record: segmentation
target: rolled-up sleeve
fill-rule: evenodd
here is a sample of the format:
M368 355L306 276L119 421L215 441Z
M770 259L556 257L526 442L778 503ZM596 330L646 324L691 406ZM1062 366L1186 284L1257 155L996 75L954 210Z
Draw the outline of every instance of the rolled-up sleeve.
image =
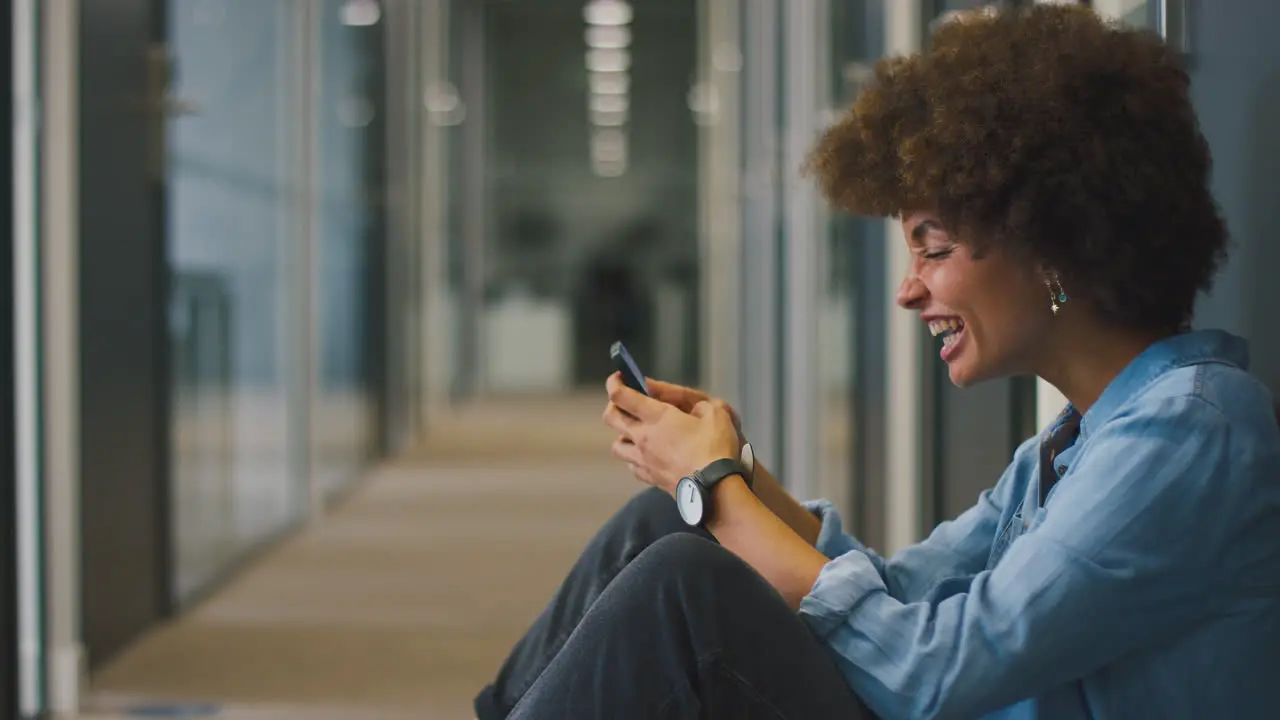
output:
M816 635L825 638L853 612L860 600L875 592L887 593L887 589L879 570L870 558L858 550L851 551L829 563L824 567L809 594L802 599L799 612Z
M1087 674L1133 648L1154 642L1203 613L1215 549L1185 529L1195 526L1197 509L1212 502L1213 479L1223 477L1229 454L1225 421L1212 407L1183 397L1107 423L1081 452L1068 478L1064 479L1042 524L1014 542L998 565L968 578L962 592L929 594L924 602L897 599L884 575L865 555L853 549L829 562L800 606L800 616L835 652L851 686L880 717L967 717L981 715Z
M829 559L835 559L851 551L869 552L868 548L851 535L845 533L841 516L833 504L826 500L815 500L802 503L804 507L821 521L821 529L814 546Z

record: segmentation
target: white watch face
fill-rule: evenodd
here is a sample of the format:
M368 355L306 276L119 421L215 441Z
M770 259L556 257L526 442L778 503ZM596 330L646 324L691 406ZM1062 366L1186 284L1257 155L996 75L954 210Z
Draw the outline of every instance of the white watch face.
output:
M692 478L686 477L679 482L676 491L676 500L679 511L685 522L691 525L698 525L701 521L703 514L703 501L702 494L698 485Z
M740 456L740 463L749 476L754 473L754 456L752 447L750 443L743 444Z

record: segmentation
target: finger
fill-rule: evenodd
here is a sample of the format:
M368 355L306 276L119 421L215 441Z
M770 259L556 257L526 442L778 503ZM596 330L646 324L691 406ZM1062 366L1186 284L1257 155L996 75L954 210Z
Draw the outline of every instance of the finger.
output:
M606 379L606 392L612 404L613 397L623 389L628 389L624 381L620 372L616 371Z
M636 391L629 387L622 381L620 373L615 373L609 377L606 383L610 401L620 409L637 419L646 422L656 420L667 405L663 402Z
M708 399L705 394L697 390L672 383L652 379L648 379L647 383L651 396L661 401L674 406L685 412L689 411L697 402Z
M689 413L695 417L702 418L714 414L716 408L712 402L704 400L695 404Z
M605 425L618 432L622 435L630 439L640 423L636 418L622 411L618 406L611 402L607 405L602 417Z
M629 469L634 478L647 485L656 487L651 474L644 465L636 464L629 464Z
M641 464L641 455L637 446L626 438L620 437L614 441L611 447L612 456L627 463L634 466Z

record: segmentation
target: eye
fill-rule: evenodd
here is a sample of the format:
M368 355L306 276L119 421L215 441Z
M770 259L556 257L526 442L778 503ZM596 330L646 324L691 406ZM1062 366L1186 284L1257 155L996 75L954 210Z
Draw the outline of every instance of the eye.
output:
M952 254L953 250L949 248L944 250L928 251L922 253L922 257L927 260L934 260L946 258Z

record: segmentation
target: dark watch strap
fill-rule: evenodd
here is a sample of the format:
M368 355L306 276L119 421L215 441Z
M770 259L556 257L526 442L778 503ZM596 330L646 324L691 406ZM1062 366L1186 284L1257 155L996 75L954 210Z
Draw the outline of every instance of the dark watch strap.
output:
M739 461L731 458L722 458L709 464L697 474L699 480L703 487L709 490L716 484L725 478L735 474L742 475L746 480L746 473Z

